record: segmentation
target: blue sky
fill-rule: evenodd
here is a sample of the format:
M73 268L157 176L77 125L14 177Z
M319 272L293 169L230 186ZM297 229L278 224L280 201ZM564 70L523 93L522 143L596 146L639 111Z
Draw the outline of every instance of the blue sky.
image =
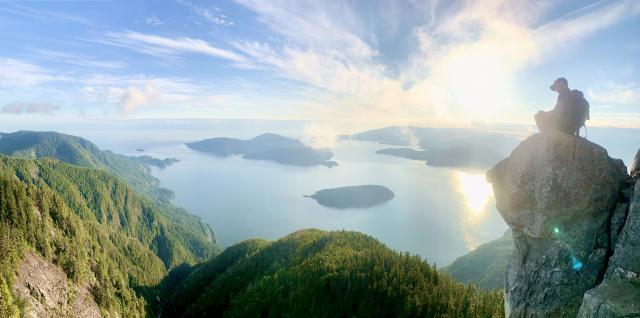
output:
M386 123L484 121L530 122L533 112L553 106L555 95L547 88L558 75L568 77L571 87L583 90L592 105L593 125L640 127L640 1L524 1L520 0L426 1L203 1L187 0L131 1L0 1L0 122L33 121L52 122L70 120L160 118L239 118L329 120Z

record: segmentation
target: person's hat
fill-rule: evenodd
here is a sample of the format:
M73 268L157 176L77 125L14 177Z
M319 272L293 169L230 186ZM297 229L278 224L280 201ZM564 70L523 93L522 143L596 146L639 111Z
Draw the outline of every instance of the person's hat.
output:
M551 84L550 89L553 91L557 91L559 90L559 86L561 85L565 87L568 87L568 82L565 78L561 77L561 78L556 79L552 85Z

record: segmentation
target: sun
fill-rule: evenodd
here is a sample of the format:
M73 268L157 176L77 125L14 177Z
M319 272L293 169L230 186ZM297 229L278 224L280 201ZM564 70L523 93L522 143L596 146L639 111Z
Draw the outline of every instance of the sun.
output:
M511 73L508 63L497 47L490 46L462 48L448 55L441 67L441 72L444 84L453 104L465 115L473 119L484 120L495 118L505 111L509 104L512 89L511 84Z

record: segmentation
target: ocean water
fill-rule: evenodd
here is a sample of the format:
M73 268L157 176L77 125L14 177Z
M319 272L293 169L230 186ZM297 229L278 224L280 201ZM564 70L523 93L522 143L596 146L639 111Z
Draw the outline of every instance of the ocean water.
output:
M300 229L313 228L328 230L353 230L372 235L391 248L416 254L439 265L445 265L483 243L501 236L507 227L496 210L490 186L484 180L484 175L481 171L466 172L427 166L421 162L379 155L374 152L386 146L366 142L339 142L333 149L338 166L333 168L284 166L273 162L246 160L238 156L222 158L194 151L181 144L148 149L147 153L161 157L175 157L182 161L164 169L154 169L153 174L160 179L163 185L176 192L175 204L203 218L212 227L222 247L250 238L275 239ZM395 193L395 198L381 205L366 209L352 209L338 210L322 206L312 199L302 196L327 188L364 184L379 184L387 187Z

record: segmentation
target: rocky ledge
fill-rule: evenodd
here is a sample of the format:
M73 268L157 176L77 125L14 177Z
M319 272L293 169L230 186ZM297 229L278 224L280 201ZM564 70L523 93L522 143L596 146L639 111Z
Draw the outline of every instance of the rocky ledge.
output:
M549 132L531 136L517 147L508 158L499 163L486 174L493 186L498 210L512 230L515 248L505 276L505 310L508 317L640 317L640 198L640 184L629 175L622 160L610 158L605 149L585 139L557 132ZM637 177L637 166L631 169Z

